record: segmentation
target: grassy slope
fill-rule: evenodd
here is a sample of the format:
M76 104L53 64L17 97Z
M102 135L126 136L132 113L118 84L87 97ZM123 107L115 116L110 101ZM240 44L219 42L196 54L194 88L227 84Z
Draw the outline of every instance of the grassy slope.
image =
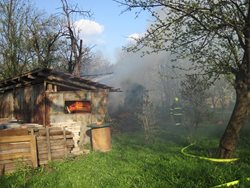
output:
M183 156L180 152L181 148L189 144L190 140L197 140L197 146L190 148L189 152L195 154L210 155L209 150L217 147L218 139L224 128L214 128L210 126L201 128L192 136L181 128L167 128L160 133L158 135L151 144L144 144L142 134L138 133L118 135L114 136L113 143L113 151L106 153L93 152L86 156L80 156L75 159L68 159L63 162L54 162L49 165L49 169L41 169L34 171L29 171L25 168L20 170L18 173L0 178L0 187L31 187L40 188L49 187L54 188L59 187L90 188L95 187L99 188L104 187L113 188L132 187L143 187L148 188L153 187L157 188L176 187L190 188L199 187L209 187L230 181L245 177L250 177L250 162L249 139L250 133L249 129L244 129L240 143L236 155L240 157L241 161L231 164L219 164ZM247 186L246 183L250 187L249 183L243 181L242 186Z

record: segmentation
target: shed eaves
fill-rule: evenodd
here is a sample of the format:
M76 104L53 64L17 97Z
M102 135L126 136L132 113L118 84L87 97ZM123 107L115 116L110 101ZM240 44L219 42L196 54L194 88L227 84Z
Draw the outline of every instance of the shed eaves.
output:
M36 84L41 83L45 81L49 83L51 82L52 83L60 85L69 86L80 89L94 90L101 89L106 89L110 91L111 92L115 92L120 91L120 89L116 89L107 85L96 82L93 81L85 78L79 77L74 76L68 73L61 72L46 68L42 68L44 69L36 69L32 71L27 72L18 76L0 81L0 92L4 92L6 90L13 89L17 87L20 87L31 84Z

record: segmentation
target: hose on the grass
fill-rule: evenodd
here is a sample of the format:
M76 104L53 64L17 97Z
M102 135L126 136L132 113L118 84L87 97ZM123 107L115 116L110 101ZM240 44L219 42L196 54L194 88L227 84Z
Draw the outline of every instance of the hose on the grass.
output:
M181 153L186 156L194 158L199 158L197 159L205 160L213 162L224 163L234 162L239 160L239 158L224 159L216 158L212 158L200 156L195 155L191 154L185 152L185 150L194 145L195 145L195 143L191 143L191 144L181 149ZM239 181L250 181L250 177L249 177L247 178L246 178L238 180L233 181L218 185L211 187L213 188L228 187L237 185L241 182Z
M192 146L193 145L195 145L195 143L191 143L191 144L181 149L181 153L186 156L200 159L214 162L222 163L226 163L233 162L239 160L239 158L225 159L215 158L211 158L200 156L193 155L185 152L185 150Z
M242 179L229 182L215 186L211 187L214 188L226 187L235 186L237 185L241 182L239 181L250 181L250 177L248 178L246 178Z

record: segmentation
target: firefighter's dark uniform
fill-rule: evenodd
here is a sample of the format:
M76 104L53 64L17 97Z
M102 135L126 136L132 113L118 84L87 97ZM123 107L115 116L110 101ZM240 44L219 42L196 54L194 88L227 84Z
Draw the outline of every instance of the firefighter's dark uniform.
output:
M175 122L175 125L178 126L182 125L183 113L183 109L181 103L180 103L178 98L175 98L174 102L171 107L170 110L170 115L172 115Z

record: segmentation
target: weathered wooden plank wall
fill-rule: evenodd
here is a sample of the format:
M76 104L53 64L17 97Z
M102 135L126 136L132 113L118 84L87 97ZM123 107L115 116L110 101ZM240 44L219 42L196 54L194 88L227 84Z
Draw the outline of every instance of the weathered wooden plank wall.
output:
M14 90L10 90L4 93L0 93L0 118L15 118L19 120L23 120L30 123L34 123L43 124L44 120L43 114L45 109L44 106L44 88L43 83L35 85L31 85L24 87L15 88Z
M43 117L44 111L44 88L43 84L36 84L38 85L33 85L21 88L18 88L14 90L14 117L19 120L23 120L26 122L32 123L43 124L44 122L44 115Z
M7 93L2 93L0 96L0 118L4 118L11 119L13 114L13 93L11 92L5 92Z

